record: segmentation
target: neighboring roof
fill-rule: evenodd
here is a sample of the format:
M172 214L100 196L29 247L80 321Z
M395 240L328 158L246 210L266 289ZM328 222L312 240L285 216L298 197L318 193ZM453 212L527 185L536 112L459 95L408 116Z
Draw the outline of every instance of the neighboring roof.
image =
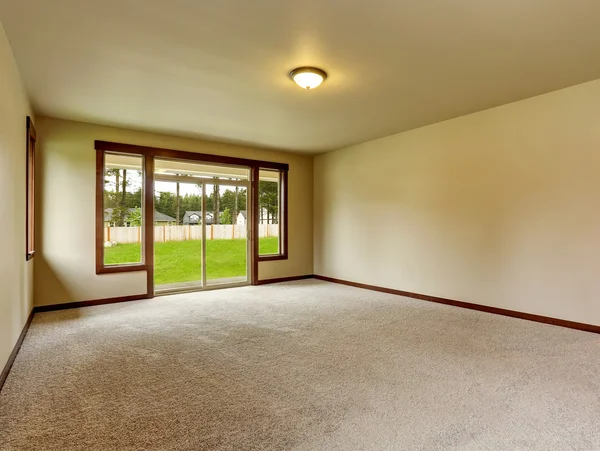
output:
M155 210L154 213L154 222L176 222L176 219L168 215L159 212ZM113 208L106 208L104 212L104 221L107 222L111 220L113 211ZM128 212L133 212L136 208L127 208Z
M154 221L157 222L177 222L176 218L174 218L168 215L162 213L155 210L154 213Z

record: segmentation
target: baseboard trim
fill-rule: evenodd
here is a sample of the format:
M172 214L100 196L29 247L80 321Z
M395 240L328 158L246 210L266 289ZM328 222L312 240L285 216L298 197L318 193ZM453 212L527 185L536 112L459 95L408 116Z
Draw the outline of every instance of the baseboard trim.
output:
M0 391L1 391L7 378L26 335L32 321L35 313L35 309L32 309L12 351L4 368L0 374Z
M341 284L364 289L413 298L421 300L464 308L505 316L547 324L600 334L600 326L560 319L539 315L527 313L461 301L405 291L387 288L344 280L318 275L314 275L315 279Z
M314 278L315 276L311 274L308 275L296 276L295 276L280 278L258 280L257 285L261 285L278 283L302 280Z
M44 312L61 310L103 305L147 299L147 294L139 294L141 295L121 296L123 297L106 298L93 300L72 302L68 303L39 306L34 307L34 312Z

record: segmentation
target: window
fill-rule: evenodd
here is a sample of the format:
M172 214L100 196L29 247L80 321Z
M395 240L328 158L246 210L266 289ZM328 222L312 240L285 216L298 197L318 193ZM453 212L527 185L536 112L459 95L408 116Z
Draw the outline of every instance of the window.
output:
M101 232L97 239L101 239L100 256L97 257L97 273L145 269L144 260L143 244L144 236L144 179L143 175L144 157L142 156L101 152L98 162L102 164L100 173L101 193Z
M274 170L270 169L259 169L258 197L258 207L256 211L257 217L255 221L258 226L258 249L259 259L264 260L284 259L287 258L287 226L286 222L287 194L287 171Z
M247 241L246 252L252 251L246 262L246 275L250 275L252 284L259 284L259 261L284 260L288 258L288 164L189 152L102 141L95 141L96 158L96 274L138 271L147 271L147 297L153 297L157 268L155 244L167 240L165 224L171 224L188 234L198 232L192 227L182 227L175 224L192 225L206 223L212 234L209 239L205 227L202 242L224 239ZM202 205L190 198L187 204L184 196L172 212L162 209L163 198L155 195L158 183L176 183L175 194L177 194L177 184L185 183L202 187L205 191L202 195ZM204 274L202 280L211 280L210 274ZM206 167L198 169L198 165L211 167L208 173ZM211 264L201 266L203 271ZM215 179L219 188L215 191Z
M26 175L26 260L31 260L35 253L35 242L34 238L35 218L35 156L36 132L31 118L27 116L27 142Z

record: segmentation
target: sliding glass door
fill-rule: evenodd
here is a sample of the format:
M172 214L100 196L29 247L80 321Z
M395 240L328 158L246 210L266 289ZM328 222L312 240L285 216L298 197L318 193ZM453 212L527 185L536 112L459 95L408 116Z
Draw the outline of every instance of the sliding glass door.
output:
M155 291L169 291L202 289L203 285L202 272L202 256L203 248L201 219L202 215L202 181L189 181L183 178L173 181L156 173L154 199L154 275Z
M250 275L249 242L248 238L249 210L247 206L249 185L249 168L230 166L208 165L194 162L156 158L154 180L154 293L163 293L248 284Z
M205 185L207 205L206 210L206 261L206 274L205 279L207 287L226 284L247 284L249 279L249 266L248 213L247 205L248 181L241 179L234 180L221 178L216 178Z

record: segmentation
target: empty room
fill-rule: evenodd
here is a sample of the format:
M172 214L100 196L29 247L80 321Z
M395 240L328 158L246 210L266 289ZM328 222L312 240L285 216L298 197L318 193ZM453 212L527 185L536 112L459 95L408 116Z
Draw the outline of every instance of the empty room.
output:
M302 3L270 0L209 2L204 0L0 0L0 451L115 450L247 451L449 450L464 451L600 451L600 22L600 2L589 0L453 1L325 0Z

